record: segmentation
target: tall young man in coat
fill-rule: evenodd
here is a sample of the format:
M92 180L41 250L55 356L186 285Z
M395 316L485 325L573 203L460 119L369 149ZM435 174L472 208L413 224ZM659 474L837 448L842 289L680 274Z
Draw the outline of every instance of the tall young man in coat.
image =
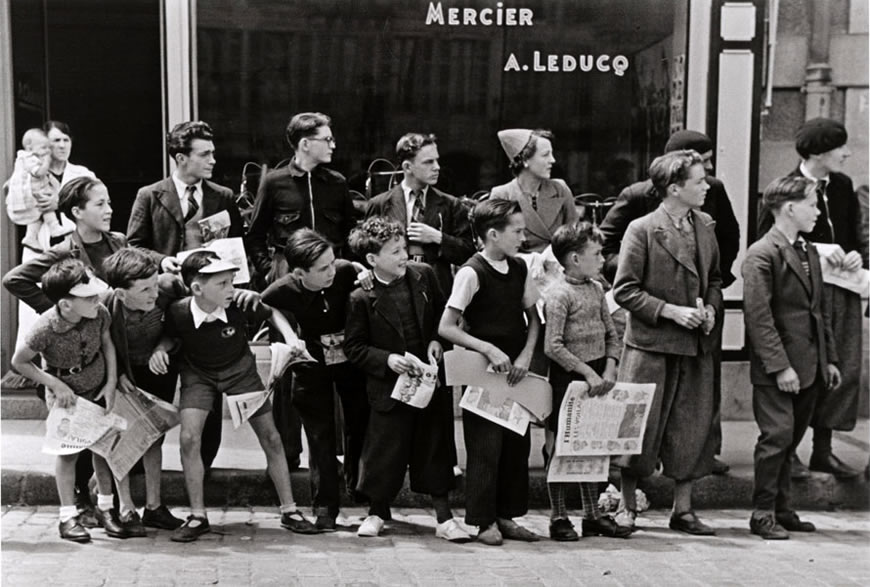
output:
M161 255L160 266L163 271L178 272L181 268L176 256L180 252L201 246L203 241L198 221L223 211L229 214L231 224L228 237L239 237L243 235L242 220L231 190L210 181L216 161L213 130L206 122L188 121L175 126L167 135L167 151L177 167L171 176L139 189L132 208L127 230L128 244L155 251ZM214 408L207 418L203 434L202 455L204 466L209 469L218 451L221 437L222 400L219 396Z
M366 217L385 216L393 219L406 227L409 244L408 251L410 261L428 263L434 270L443 293L448 294L452 289L453 277L450 265L461 266L475 253L467 211L457 198L435 188L440 174L439 155L435 136L409 132L400 138L396 147L396 154L403 173L402 183L375 197L368 204Z
M665 147L665 153L683 149L691 149L700 153L707 176L705 180L709 186L701 211L707 213L716 221L715 232L720 254L720 269L723 289L729 287L736 279L732 272L732 266L738 254L740 245L740 228L723 183L713 176L713 142L706 134L690 130L681 130L672 134ZM614 205L604 219L600 227L604 240L602 252L605 257L604 273L606 278L612 281L616 271L621 242L630 222L658 208L661 201L651 179L629 185L619 195ZM714 367L714 387L716 411L712 433L714 437L717 455L721 452L722 438L720 406L721 402L721 337L724 316L719 315L713 334L720 338L713 355ZM712 469L715 474L724 474L729 470L729 466L717 458Z
M847 272L868 266L862 257L861 244L862 217L859 202L850 178L842 172L845 161L852 154L847 145L848 135L842 123L826 118L815 118L803 124L797 131L795 146L802 162L790 175L810 179L815 185L820 215L811 232L802 235L812 243L837 244L841 248L828 258ZM862 312L860 295L831 284L825 284L824 295L832 313L831 321L842 380L840 386L834 389L823 389L818 399L811 423L813 430L813 447L809 465L810 470L830 473L839 478L852 478L859 472L836 457L832 451L832 430L853 430L856 424L860 391L860 371L864 356L862 345ZM773 223L773 213L761 204L758 219L758 237L767 233ZM795 455L791 467L792 478L805 478L809 476L806 466Z

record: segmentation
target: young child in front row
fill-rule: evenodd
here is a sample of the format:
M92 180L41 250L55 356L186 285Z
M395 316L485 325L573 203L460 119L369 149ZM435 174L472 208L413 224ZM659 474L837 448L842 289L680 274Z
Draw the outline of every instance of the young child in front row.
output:
M67 258L50 267L41 278L42 291L55 305L40 315L22 346L17 349L12 359L12 365L18 372L46 388L48 404L52 406L52 396L58 407L65 408L75 406L77 396L99 404L109 411L113 408L117 380L115 350L109 333L110 316L98 297L109 288L93 275L80 260ZM80 522L75 501L75 469L79 454L57 455L55 467L56 484L61 504L59 530L62 539L78 542L89 542L90 535ZM113 508L112 474L105 460L94 453L93 463L97 479L98 497L97 520L110 536L126 537ZM31 361L41 354L46 368L40 368Z
M754 451L755 477L750 532L768 540L789 538L789 532L813 532L814 524L801 520L789 504L791 459L809 424L819 394L840 384L840 374L836 366L837 358L828 311L823 293L823 281L818 252L800 233L811 233L820 213L814 182L801 177L776 178L763 192L763 205L773 212L774 224L770 231L749 247L743 266L744 290L744 318L751 351L750 375L753 386L753 411L760 433Z
M594 226L586 221L560 227L553 237L551 244L553 254L563 267L565 280L549 291L545 297L545 354L551 359L550 380L553 391L553 411L549 420L550 438L556 433L560 407L568 386L574 380L584 381L590 386L589 395L594 397L605 393L613 387L617 373L617 361L622 348L604 296L603 287L594 279L600 274L604 261L602 254L602 236ZM584 516L582 523L582 535L600 535L623 538L630 536L632 529L618 525L610 516L602 516L597 506L598 483L592 482L579 482ZM568 517L565 498L568 484L556 482L548 484L552 510L549 536L556 541L577 541L579 537Z
M448 492L456 486L453 468L455 456L452 398L449 388L437 387L428 405L423 408L412 407L390 397L399 375L419 370L404 354L409 352L425 363L440 362L444 350L437 338L437 325L444 307L444 298L432 267L422 263L409 263L404 228L396 221L383 217L371 217L350 233L349 243L354 253L365 260L373 269L374 287L370 292L357 288L350 296L344 347L349 360L365 371L368 377L366 389L371 410L362 452L358 491L370 499L369 514L358 530L358 536L378 536L390 514L390 503L401 489L406 471L410 469L410 484L412 491L431 495L437 519L436 536L454 542L467 542L471 537L453 518L448 501Z
M201 454L201 440L204 423L219 394L233 395L265 390L247 339L245 314L234 302L233 277L238 268L209 251L199 251L191 254L182 262L181 273L185 284L190 288L192 296L172 303L166 313L166 339L159 344L162 351L171 346L168 340L178 340L181 344L180 444L183 473L190 503L191 514L185 523L173 532L171 540L178 542L189 542L210 531L204 500L203 482L204 472ZM310 534L318 532L296 507L291 487L289 471L282 443L271 413L271 404L267 401L249 420L267 458L267 468L279 496L282 527L298 533ZM256 320L270 319L288 343L297 339L289 324L281 314L264 305L253 314Z
M525 221L520 206L516 201L495 199L477 203L472 214L472 227L484 245L483 251L474 255L456 274L453 289L439 327L439 333L450 342L484 354L496 372L507 374L507 382L513 386L527 374L540 328L540 322L535 305L539 294L523 261L516 258L524 238ZM463 427L467 453L466 486L466 523L479 526L478 541L488 545L501 545L503 538L537 542L538 536L514 522L512 518L525 515L528 510L530 431L521 436L466 410L463 414ZM458 325L460 317L465 320L466 330Z

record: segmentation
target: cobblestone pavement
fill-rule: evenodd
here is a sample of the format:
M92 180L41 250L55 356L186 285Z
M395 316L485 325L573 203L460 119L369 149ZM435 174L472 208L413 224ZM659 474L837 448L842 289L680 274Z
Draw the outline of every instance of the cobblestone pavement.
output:
M316 587L322 585L453 585L472 586L495 585L612 585L616 586L663 585L868 585L870 579L870 514L863 512L807 512L804 517L819 526L815 534L793 535L791 540L767 543L748 533L748 511L718 510L699 512L701 518L717 528L719 537L692 537L667 530L668 513L662 510L642 514L638 521L641 529L628 541L588 537L576 543L555 543L546 539L534 544L507 542L499 548L475 544L455 545L435 538L431 513L423 510L398 510L380 538L359 538L353 533L364 511L360 509L345 510L353 525L333 534L299 537L280 528L277 511L265 508L210 511L213 532L190 544L170 543L168 532L150 530L147 538L122 541L108 538L102 530L93 530L91 544L79 545L58 539L56 507L13 507L2 510L2 585L63 585L71 587L95 585L296 585ZM547 513L541 510L530 513L522 522L539 533L547 535Z

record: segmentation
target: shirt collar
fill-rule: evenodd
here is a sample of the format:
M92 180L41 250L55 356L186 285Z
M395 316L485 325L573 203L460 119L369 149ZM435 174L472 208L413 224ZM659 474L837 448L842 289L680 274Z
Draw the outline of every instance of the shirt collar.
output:
M228 321L225 309L221 307L210 313L201 309L196 302L196 299L192 297L191 300L190 308L195 328L198 329L210 316L227 324Z
M408 186L404 178L401 183L401 187L403 191L406 205L411 205L411 195L412 187ZM428 185L424 185L422 189L422 203L425 207L426 197L428 190Z
M177 192L180 199L186 198L186 192L188 185L181 181L176 172L172 172L172 180L175 186ZM202 191L202 179L193 184L196 188L194 195L194 199L201 199Z
M566 275L565 274L565 279L567 283L574 285L580 285L594 282L593 278L589 277L579 279Z
M830 174L826 174L823 178L817 178L811 175L807 169L803 160L800 164L799 169L802 175L806 178L814 182L824 181L829 183L830 179Z

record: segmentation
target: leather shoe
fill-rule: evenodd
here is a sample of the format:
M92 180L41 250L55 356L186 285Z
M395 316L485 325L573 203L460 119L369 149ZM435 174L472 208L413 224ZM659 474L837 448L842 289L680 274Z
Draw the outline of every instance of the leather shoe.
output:
M191 542L196 540L203 534L210 532L210 525L206 516L200 516L190 515L182 525L173 531L170 540L176 542Z
M494 523L485 528L481 527L477 535L477 542L491 546L501 546L503 543L503 537L496 523Z
M725 475L730 470L730 466L726 463L721 460L717 457L714 457L713 462L712 470L712 474L717 475Z
M126 533L126 537L146 537L147 535L145 528L139 515L136 511L132 511L123 516L119 516L118 521L124 529Z
M787 512L777 512L775 516L776 522L786 530L792 532L816 532L816 527L811 522L803 521L800 519L797 513L793 511Z
M62 539L80 543L90 542L91 537L87 530L81 525L78 516L76 516L59 523L59 532Z
M281 517L281 526L286 529L299 534L315 534L319 533L318 528L304 517L304 516L298 509L295 512L283 513Z
M789 539L788 531L779 524L774 516L769 513L753 514L750 520L750 529L751 533L757 535L766 540L785 540Z
M549 526L549 530L550 538L555 541L563 541L567 542L579 540L579 536L575 530L573 524L566 518L560 518L552 521Z
M315 527L318 532L335 532L337 529L336 517L328 514L319 514L316 516Z
M540 540L539 536L527 529L519 525L512 520L500 519L496 523L501 534L504 539L515 540L527 542L536 542Z
M796 454L792 454L790 468L790 478L793 480L803 480L808 479L811 475L809 469L800 460Z
M828 452L820 455L813 454L810 460L809 467L811 471L823 472L833 474L836 478L841 479L852 478L858 476L859 472L847 465L838 458L832 453Z
M629 538L633 532L631 528L617 524L613 518L609 516L603 516L597 519L588 519L584 518L582 521L582 532L583 536L603 536L615 538Z
M696 514L692 510L678 514L674 512L670 519L669 526L671 529L687 533L692 535L703 536L710 536L715 535L715 530L700 521Z
M184 524L184 521L174 516L165 505L162 504L155 509L151 509L145 508L142 517L143 526L161 529L174 530Z
M86 528L95 528L99 527L99 522L96 515L96 508L92 505L84 505L86 506L78 505L78 512L79 523Z
M103 528L108 536L122 539L130 537L130 535L124 526L120 523L115 509L105 510L96 507L95 514L99 527Z

